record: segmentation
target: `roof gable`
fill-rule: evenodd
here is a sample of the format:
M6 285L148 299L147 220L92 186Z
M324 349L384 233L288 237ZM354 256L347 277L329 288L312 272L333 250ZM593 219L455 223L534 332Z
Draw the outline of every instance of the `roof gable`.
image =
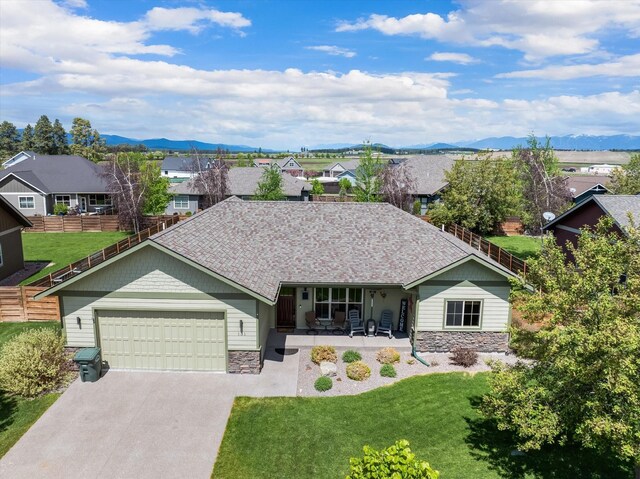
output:
M10 203L0 194L0 208L7 212L11 216L12 216L19 225L26 227L31 227L33 226L31 222L16 208Z

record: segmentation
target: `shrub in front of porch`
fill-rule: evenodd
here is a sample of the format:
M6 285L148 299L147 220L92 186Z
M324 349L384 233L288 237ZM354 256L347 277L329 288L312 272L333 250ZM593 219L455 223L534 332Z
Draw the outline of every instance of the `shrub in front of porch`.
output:
M476 350L469 348L457 347L452 350L450 358L453 364L459 365L465 367L465 368L470 367L476 364L478 359L478 354Z
M380 371L380 375L383 377L388 377L393 378L397 376L397 372L393 365L391 364L385 364L381 367Z
M380 349L377 353L376 358L379 363L384 364L390 364L395 363L400 361L400 354L395 348L389 347Z
M311 353L311 359L314 363L319 365L323 361L337 363L337 356L336 349L332 346L323 345L319 345L312 348Z
M346 374L350 379L358 381L362 381L370 377L371 371L370 367L362 361L356 361L349 364L346 368Z
M362 357L360 353L354 350L348 350L343 353L342 358L343 362L348 363L352 363L356 361L358 361L362 359Z
M330 390L333 386L332 382L333 383L331 378L326 376L321 376L315 381L314 385L315 389L320 392L324 392Z

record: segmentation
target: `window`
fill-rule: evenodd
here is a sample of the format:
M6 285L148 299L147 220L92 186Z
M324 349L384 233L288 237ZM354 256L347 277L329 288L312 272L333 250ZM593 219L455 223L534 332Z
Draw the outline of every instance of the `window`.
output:
M34 197L32 196L20 196L19 199L19 208L24 209L35 209L35 204Z
M480 327L480 322L482 301L446 301L446 310L445 327Z
M68 195L56 195L55 198L55 204L63 204L69 207L71 206L70 201L70 196Z
M174 208L179 209L189 209L189 196L187 195L176 195L174 199Z
M360 288L315 288L315 313L318 318L333 318L336 311L341 311L346 313L350 310L354 310L362 311L363 290Z
M92 206L109 206L113 203L112 202L110 195L100 194L91 194L93 195L89 195L89 204Z

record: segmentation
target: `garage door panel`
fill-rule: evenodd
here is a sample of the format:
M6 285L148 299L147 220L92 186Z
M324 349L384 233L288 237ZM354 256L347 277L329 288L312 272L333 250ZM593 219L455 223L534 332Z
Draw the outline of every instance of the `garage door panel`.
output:
M100 339L103 357L112 368L170 370L203 370L222 371L226 370L226 333L224 313L203 312L123 311L98 311Z

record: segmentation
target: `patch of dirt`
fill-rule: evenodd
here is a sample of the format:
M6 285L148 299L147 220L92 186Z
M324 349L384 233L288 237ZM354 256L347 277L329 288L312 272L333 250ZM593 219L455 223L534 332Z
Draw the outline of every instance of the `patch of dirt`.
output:
M18 271L4 279L0 282L0 286L16 286L26 279L46 268L54 263L40 262L25 262L25 268Z

